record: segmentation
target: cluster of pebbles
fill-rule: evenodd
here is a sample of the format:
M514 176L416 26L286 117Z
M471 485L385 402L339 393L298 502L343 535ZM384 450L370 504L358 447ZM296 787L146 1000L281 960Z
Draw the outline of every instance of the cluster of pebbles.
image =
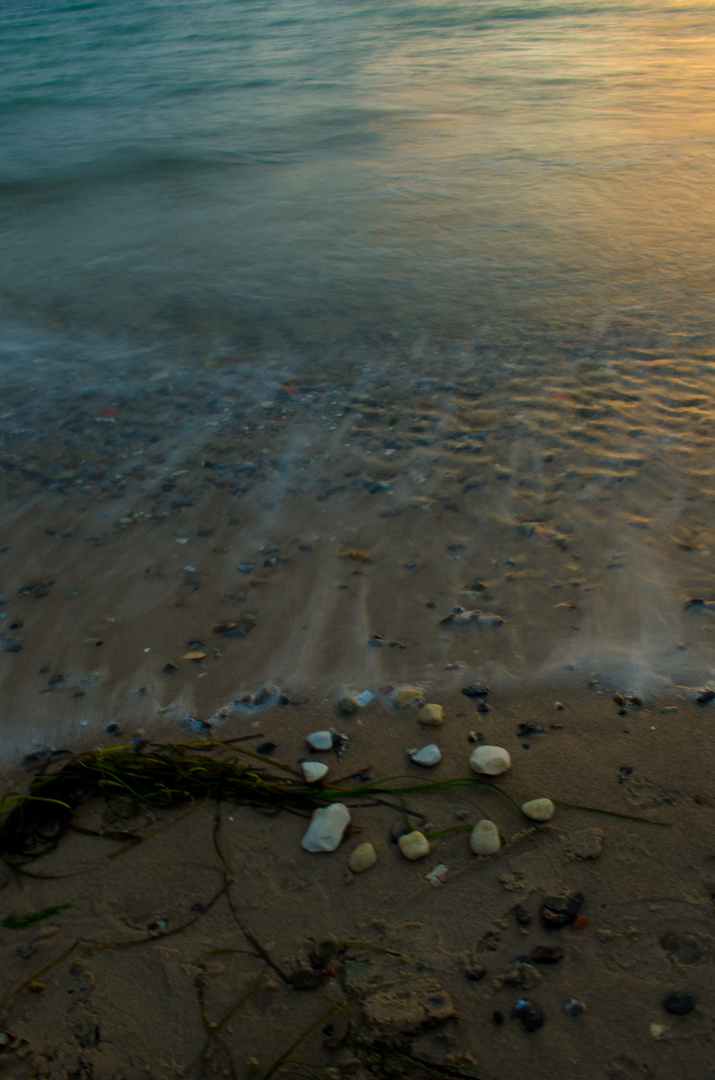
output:
M344 803L334 802L315 810L301 844L307 852L331 852L337 850L351 821L350 811ZM391 702L398 710L418 705L417 717L423 726L438 727L444 723L444 708L438 703L423 703L423 692L413 686L391 691ZM471 753L468 763L474 773L485 778L497 777L509 771L512 763L509 752L501 746L479 745ZM502 842L497 823L483 818L471 830L469 845L474 855L491 856L500 850ZM402 856L409 861L417 861L430 855L429 834L413 829L399 836L397 842ZM554 803L547 797L537 797L521 804L522 813L530 820L539 823L549 822L555 813ZM364 842L354 849L348 860L348 867L354 873L360 873L376 865L377 854L372 843ZM430 768L441 761L441 751L435 742L405 751L412 763ZM306 742L312 751L334 749L336 739L347 740L347 736L335 734L328 729L307 734ZM302 760L301 768L307 783L320 784L330 769L324 762ZM337 712L348 714L356 710L363 702L345 695L337 702ZM446 875L446 867L438 867L432 872L443 870L432 883L441 886ZM373 695L364 691L364 703L373 699Z

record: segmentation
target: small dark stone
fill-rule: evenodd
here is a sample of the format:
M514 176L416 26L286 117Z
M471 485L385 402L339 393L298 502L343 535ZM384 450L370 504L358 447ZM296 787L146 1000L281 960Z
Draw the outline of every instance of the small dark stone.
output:
M368 646L373 647L383 647L383 638L379 635L374 635L367 642Z
M465 976L468 980L478 982L486 975L486 968L478 964L471 965L471 964L465 967Z
M553 946L549 946L539 945L534 948L529 956L532 963L543 964L554 964L561 960L565 954L563 949Z
M330 1038L334 1036L335 1032L335 1028L333 1024L327 1023L322 1027L322 1032L325 1037Z
M277 749L277 743L270 741L268 741L263 743L258 746L256 752L263 755L266 755L270 754Z
M708 704L715 699L715 690L709 689L705 689L698 694L696 698L696 702L701 705L705 705Z
M498 1010L494 1010L492 1017L493 1023L497 1026L503 1025L504 1018L503 1013Z
M666 998L662 1003L667 1011L676 1015L684 1015L692 1011L695 1006L695 1001L692 994L685 992L675 992Z
M520 1019L527 1031L533 1032L542 1027L545 1021L544 1011L525 999L521 999L514 1008L513 1012L513 1016Z
M148 924L147 929L148 933L153 936L160 936L166 933L168 926L168 919L161 917Z
M170 673L174 672L178 670L177 665L170 662L168 662L161 668L162 672L166 673Z
M60 685L64 682L64 676L61 674L55 674L48 680L47 685L50 689Z
M546 898L541 907L541 916L546 927L550 929L556 929L572 923L578 914L584 899L583 894L579 892L573 892L562 896Z
M529 723L520 723L517 728L517 736L520 738L526 738L534 734L544 733L546 731L543 727Z
M480 700L477 706L477 711L481 713L487 713L491 711L490 707L484 700Z
M105 729L105 734L118 734L120 730L118 723L112 721Z
M489 695L489 688L481 684L472 684L472 685L462 688L461 693L467 697L476 698L483 698Z
M195 914L202 914L204 911L204 904L201 902L196 902L190 906L190 913Z
M24 625L24 621L17 621L10 624L9 629L14 630L21 629Z
M514 910L516 919L519 925L525 927L531 925L533 921L533 916L523 905L519 904Z
M43 667L39 669L39 674L46 674L50 671L50 667L46 666Z

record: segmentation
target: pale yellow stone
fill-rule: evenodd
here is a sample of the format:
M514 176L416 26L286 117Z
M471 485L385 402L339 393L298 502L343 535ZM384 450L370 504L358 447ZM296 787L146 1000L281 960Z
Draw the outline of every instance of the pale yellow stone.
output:
M511 765L511 759L509 753L504 748L488 745L480 745L470 754L469 764L473 771L479 774L494 775L499 775L507 771Z
M349 858L348 865L350 870L354 873L360 873L365 871L372 867L377 861L377 855L372 844L367 842L361 844L353 850Z
M418 711L418 717L421 723L427 726L441 726L444 722L444 710L442 706L438 704L430 703L425 705Z
M423 692L416 688L411 688L407 687L397 691L395 697L395 701L398 707L402 708L415 701L420 700L423 696Z
M553 817L555 810L554 802L547 798L538 798L522 803L521 809L525 816L531 820L543 822L548 821Z
M430 851L430 844L424 834L418 831L414 831L400 837L398 842L402 855L409 860L418 860L428 855Z
M501 841L497 825L493 822L487 819L482 819L475 825L470 835L470 845L471 849L475 854L482 855L492 855L499 851L501 845Z

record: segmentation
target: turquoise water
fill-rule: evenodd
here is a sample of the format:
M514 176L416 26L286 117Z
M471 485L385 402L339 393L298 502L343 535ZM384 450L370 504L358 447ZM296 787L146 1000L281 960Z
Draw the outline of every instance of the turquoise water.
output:
M713 312L712 217L715 18L712 4L545 2L514 4L458 0L439 2L184 0L99 0L93 3L15 1L0 11L0 212L2 216L1 307L6 337L36 331L166 344L194 356L235 346L323 348L327 343L429 332L445 340L547 341L592 346L609 336L709 331Z

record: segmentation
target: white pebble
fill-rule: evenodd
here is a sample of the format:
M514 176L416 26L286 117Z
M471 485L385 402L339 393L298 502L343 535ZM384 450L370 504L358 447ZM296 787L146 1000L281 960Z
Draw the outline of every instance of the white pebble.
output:
M530 819L536 821L548 821L553 817L555 810L554 803L549 799L544 797L527 801L521 805L521 809L525 816Z
M430 847L429 842L422 832L414 831L400 837L398 843L400 850L404 857L410 860L417 860L428 855L430 851Z
M301 847L310 852L334 851L339 845L345 829L350 821L350 814L348 809L343 803L333 803L314 811L309 827L301 841Z
M482 855L492 855L499 851L501 845L501 841L497 825L493 822L486 819L481 819L472 830L470 836L470 845L471 849L475 854Z
M439 763L442 757L440 750L436 744L428 744L419 749L411 750L407 752L412 762L425 767L433 766Z
M495 776L506 772L511 766L511 759L508 751L501 747L486 745L482 745L475 748L470 757L469 762L470 766L475 773Z
M322 779L328 771L328 766L321 762L307 761L301 762L301 769L305 778L308 783L314 783Z
M349 869L354 873L360 873L365 871L372 867L377 861L377 855L372 844L368 842L364 842L354 849L349 858L348 863Z
M325 730L312 733L306 736L306 741L311 748L315 750L322 750L331 749L333 741L332 733L328 730Z

